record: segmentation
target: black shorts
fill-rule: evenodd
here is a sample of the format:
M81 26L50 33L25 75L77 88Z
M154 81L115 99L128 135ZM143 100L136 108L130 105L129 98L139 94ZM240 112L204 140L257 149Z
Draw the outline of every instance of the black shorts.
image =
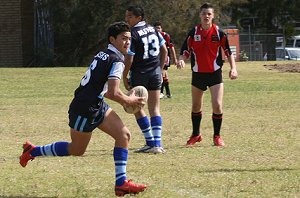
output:
M208 90L207 89L207 87L209 87L213 86L217 84L223 83L222 75L222 71L223 70L219 69L212 73L206 73L192 72L192 82L191 84L196 87L204 91Z
M70 110L69 113L69 125L71 128L81 132L91 132L96 128L103 122L106 111L111 107L103 101L99 104L98 108L92 108L92 106L89 110L89 114L85 115L81 115L77 113L74 113L71 108Z
M137 71L131 71L130 74L130 79L129 79L131 88L132 87L139 86L143 86L148 90L159 90L161 89L162 79L162 72L160 67L157 67L157 68L151 71L145 73L141 73Z

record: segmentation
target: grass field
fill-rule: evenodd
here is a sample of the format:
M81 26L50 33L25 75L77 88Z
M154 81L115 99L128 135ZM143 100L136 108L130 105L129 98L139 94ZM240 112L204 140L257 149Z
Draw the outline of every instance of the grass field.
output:
M106 100L122 118L132 133L127 171L128 179L149 185L147 190L135 197L160 198L185 198L262 197L300 197L300 74L271 71L263 67L264 62L238 62L239 79L234 81L229 80L227 75L229 66L225 63L224 70L225 91L224 102L224 117L222 131L226 146L221 148L212 146L212 129L210 99L209 92L205 95L202 124L204 140L192 148L185 148L184 145L191 133L190 111L191 107L190 81L191 77L189 67L182 70L170 69L169 73L173 98L160 100L163 120L163 144L167 152L161 155L141 154L132 151L144 145L143 137L136 124L133 116L125 113L121 106L111 101ZM38 146L62 140L70 141L67 112L73 93L86 69L87 68L0 68L0 133L1 137L0 152L0 197L114 197L114 166L112 154L113 139L96 129L85 156L80 157L35 158L25 169L20 166L18 160L23 142L29 140Z

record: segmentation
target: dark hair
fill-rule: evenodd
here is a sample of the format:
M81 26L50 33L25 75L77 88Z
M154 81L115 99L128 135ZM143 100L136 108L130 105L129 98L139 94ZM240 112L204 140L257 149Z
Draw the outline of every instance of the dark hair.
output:
M144 18L144 10L141 6L137 5L132 5L128 7L127 10L128 11L132 12L134 16L138 16L137 17L141 16L143 20Z
M209 8L214 9L213 5L210 3L207 2L203 4L200 8L200 12L204 9L211 9Z
M162 26L162 23L158 21L153 24L154 27L158 26Z
M130 27L128 23L127 25L127 23L123 21L118 21L120 22L116 22L110 25L107 32L108 32L108 43L109 41L109 37L111 36L115 38L117 38L118 35L123 32L130 32Z

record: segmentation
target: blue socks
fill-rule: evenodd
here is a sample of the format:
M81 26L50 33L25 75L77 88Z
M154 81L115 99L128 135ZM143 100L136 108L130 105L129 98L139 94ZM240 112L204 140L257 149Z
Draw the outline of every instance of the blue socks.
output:
M126 180L126 170L128 154L128 149L115 147L113 153L114 160L115 164L116 184L116 186L120 186L124 184L124 180ZM43 146L36 146L36 148L32 150L30 154L34 157L41 156L69 156L68 149L67 151L69 143L67 142L56 142L54 143Z
M146 144L151 147L155 146L160 147L161 147L161 143L162 127L162 120L161 116L155 116L150 118L151 122L151 127L149 121L147 116L146 116L137 120L137 122L139 126L142 131L146 141Z
M116 186L120 186L123 185L124 181L125 179L126 181L126 170L128 154L128 150L124 148L121 148L115 147L113 153L115 165L115 170L116 182Z
M56 142L54 143L43 146L36 146L36 148L32 150L30 154L34 157L41 156L69 156L68 149L69 142Z
M151 117L151 127L152 133L154 137L155 146L157 147L161 147L161 143L162 127L162 120L161 116L153 116L155 117Z
M114 160L115 164L116 184L116 186L120 186L124 184L124 180L126 180L126 170L128 154L128 149L115 147L113 153ZM31 154L32 157L43 156L69 156L68 149L67 151L69 143L67 142L57 142L43 146L36 146L36 148L32 150L30 154Z
M154 145L154 138L151 130L149 121L147 116L140 118L137 120L137 122L140 128L141 129L146 141L146 145L151 146L149 147L153 147Z

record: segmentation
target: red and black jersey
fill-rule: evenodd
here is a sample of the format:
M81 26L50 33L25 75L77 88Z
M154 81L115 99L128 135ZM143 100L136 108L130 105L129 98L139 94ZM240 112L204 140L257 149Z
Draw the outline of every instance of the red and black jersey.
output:
M171 55L170 48L174 47L173 41L172 40L170 36L167 32L161 32L161 34L166 42L166 44L165 42L168 52L168 56L171 57Z
M161 34L166 42L167 43L165 43L167 48L171 48L175 46L174 45L169 34L166 32L161 32Z
M192 29L189 33L182 46L180 54L185 56L187 58L191 57L191 67L194 72L207 73L211 73L221 68L223 64L223 61L221 49L222 47L226 55L228 58L231 54L231 52L228 41L227 36L224 31L221 30L217 25L213 24L211 28L207 30L203 29L201 23Z

